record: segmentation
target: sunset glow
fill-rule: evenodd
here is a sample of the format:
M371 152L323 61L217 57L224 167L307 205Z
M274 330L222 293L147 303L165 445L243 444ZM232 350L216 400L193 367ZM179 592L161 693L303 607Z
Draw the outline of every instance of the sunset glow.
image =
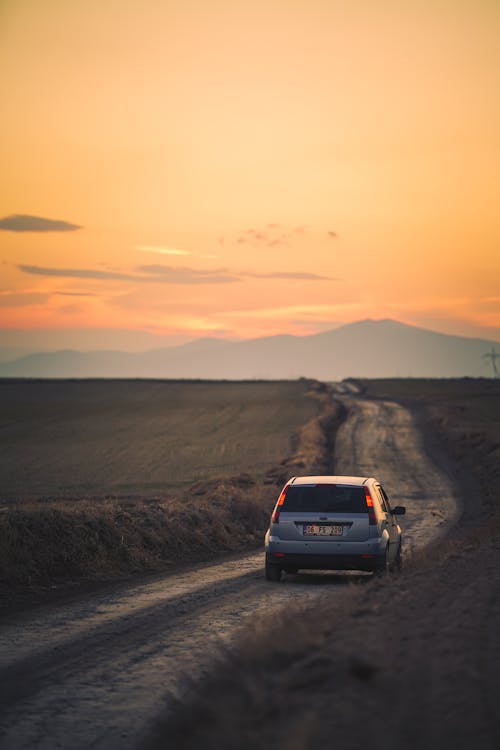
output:
M498 207L500 160L500 4L491 0L394 0L341 2L334 0L75 0L4 0L0 8L0 84L2 89L0 215L0 327L3 332L31 329L46 331L94 329L109 332L97 343L121 348L120 331L138 331L181 341L203 336L243 338L281 333L308 334L361 318L391 318L445 332L500 340L500 214Z

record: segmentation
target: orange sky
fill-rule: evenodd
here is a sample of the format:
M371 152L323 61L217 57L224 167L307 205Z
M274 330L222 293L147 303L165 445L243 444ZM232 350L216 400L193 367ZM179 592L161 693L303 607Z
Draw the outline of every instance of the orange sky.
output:
M82 329L104 329L99 343L120 347L122 328L187 339L207 335L246 337L282 333L310 333L366 317L389 317L441 331L500 340L500 213L498 206L500 163L500 3L492 0L244 0L4 0L0 5L0 88L2 92L0 214L0 329L39 329L39 342L56 329Z

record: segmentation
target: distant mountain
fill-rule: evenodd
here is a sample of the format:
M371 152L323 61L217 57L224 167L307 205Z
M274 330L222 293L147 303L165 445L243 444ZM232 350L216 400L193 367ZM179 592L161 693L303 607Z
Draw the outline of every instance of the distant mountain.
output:
M29 353L29 349L18 347L0 346L0 362L11 362L16 359L25 356Z
M133 353L118 351L91 351L85 352L69 350L32 354L0 365L0 377L47 377L64 378L109 377L230 379L314 377L323 380L337 380L349 377L454 377L490 375L487 364L481 356L495 346L500 350L498 342L443 334L389 320L365 320L341 326L328 332L302 337L283 335L234 342L205 338L178 346Z

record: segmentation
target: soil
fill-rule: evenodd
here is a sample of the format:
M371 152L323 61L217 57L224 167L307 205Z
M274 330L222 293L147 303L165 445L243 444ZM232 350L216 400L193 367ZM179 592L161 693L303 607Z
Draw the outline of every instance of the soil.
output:
M376 467L376 475L388 488L393 504L406 504L405 530L413 560L407 572L395 579L373 579L368 575L308 573L287 576L283 585L263 580L263 551L191 568L130 586L123 585L67 603L54 604L8 618L0 630L0 688L2 748L121 748L145 747L206 748L307 748L320 747L359 748L365 740L373 747L446 748L498 748L499 723L495 713L493 683L499 663L499 542L493 537L450 545L442 537L455 528L459 512L457 490L452 479L429 460L411 415L402 407L385 401L373 402L345 394L350 414L335 443L335 471L360 474ZM424 545L430 540L444 554L429 563Z
M100 500L104 497L128 500L169 498L176 488L185 488L197 481L250 472L255 480L290 453L289 436L318 413L318 401L311 392L312 381L242 382L139 380L68 380L0 379L0 507L18 503L61 500Z

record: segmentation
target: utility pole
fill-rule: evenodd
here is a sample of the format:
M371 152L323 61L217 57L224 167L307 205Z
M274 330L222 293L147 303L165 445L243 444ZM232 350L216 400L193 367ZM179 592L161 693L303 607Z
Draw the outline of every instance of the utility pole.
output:
M500 378L500 372L497 366L497 360L500 360L500 354L496 352L493 346L491 352L482 355L482 359L489 359L493 370L493 378Z

